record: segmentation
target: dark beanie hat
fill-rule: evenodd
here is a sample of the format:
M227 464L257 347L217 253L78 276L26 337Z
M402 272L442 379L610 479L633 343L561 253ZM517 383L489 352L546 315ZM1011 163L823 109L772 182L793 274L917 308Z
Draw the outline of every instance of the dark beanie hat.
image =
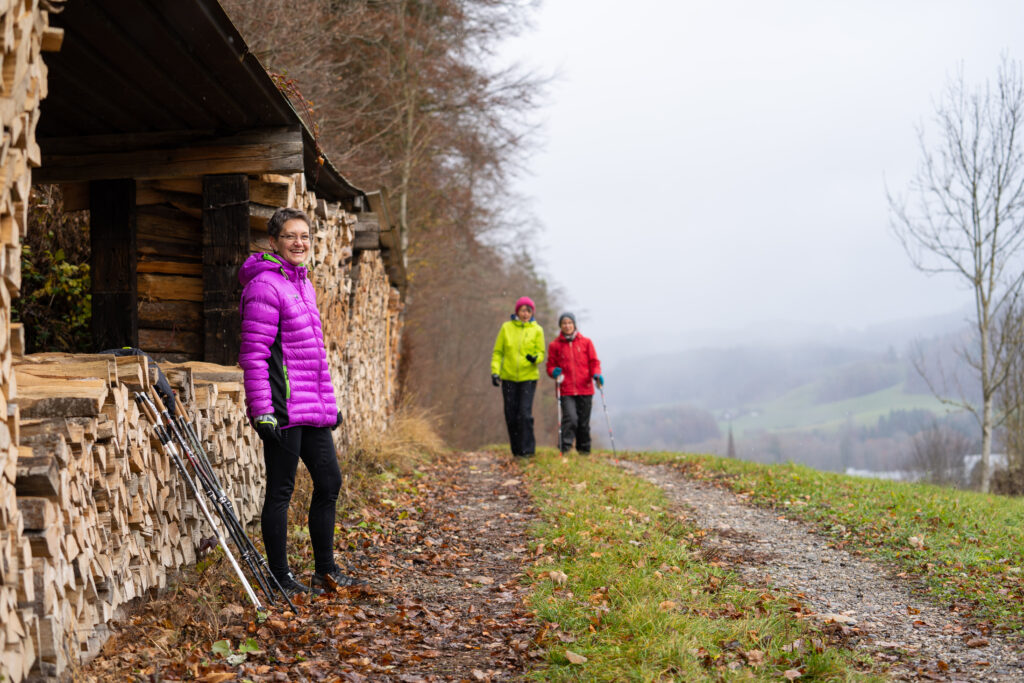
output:
M558 320L558 324L560 325L563 319L568 318L570 319L575 327L577 326L575 315L572 313L567 311L560 314Z

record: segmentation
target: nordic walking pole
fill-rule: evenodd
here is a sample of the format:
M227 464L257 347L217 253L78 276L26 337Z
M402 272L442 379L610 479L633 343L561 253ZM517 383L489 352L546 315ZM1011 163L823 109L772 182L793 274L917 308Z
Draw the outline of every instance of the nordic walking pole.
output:
M257 549L239 520L231 502L212 467L207 453L196 431L188 418L188 414L182 402L175 396L178 430L174 433L180 441L189 443L194 454L209 478L223 517L230 520L228 526L235 529L233 540L242 553L270 600L275 600L263 584L272 582L294 613L297 609L275 575L271 572L264 556Z
M601 396L603 409L606 419L610 439L613 451L613 456L617 458L617 454L614 441L614 437L613 435L604 395L603 382L599 384L599 388Z
M254 549L232 508L230 502L209 465L200 461L197 451L186 441L177 423L170 415L166 407L162 411L157 405L158 396L144 396L147 402L153 410L159 412L171 437L177 442L177 446L191 465L203 490L228 533L228 537L234 544L241 560L245 563L254 579L269 601L274 603L274 598L269 581L256 560Z
M562 420L562 410L560 400L560 383L557 377L555 383L555 388L557 411L558 420L557 437L558 440L557 445L560 455L565 455L562 451L562 428L561 424Z
M230 550L222 532L215 522L196 484L188 473L176 446L171 439L159 415L152 406L151 400L147 406L147 395L142 392L135 392L135 398L141 409L153 425L154 430L164 450L171 458L182 477L185 479L207 522L215 534L220 545L242 584L250 600L259 612L263 612L265 609L244 574Z

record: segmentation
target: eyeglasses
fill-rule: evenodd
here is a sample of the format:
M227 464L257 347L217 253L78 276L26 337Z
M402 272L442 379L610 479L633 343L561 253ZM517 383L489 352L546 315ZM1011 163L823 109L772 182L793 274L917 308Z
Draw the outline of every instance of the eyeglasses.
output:
M309 242L311 237L307 234L297 235L287 234L283 234L278 237L279 241L291 242L299 240L303 242Z

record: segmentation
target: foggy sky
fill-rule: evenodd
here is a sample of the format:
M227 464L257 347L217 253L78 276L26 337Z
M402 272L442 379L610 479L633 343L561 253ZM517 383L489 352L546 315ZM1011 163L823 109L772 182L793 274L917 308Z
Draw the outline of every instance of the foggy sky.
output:
M1001 54L1020 60L1024 2L706 0L702 2L579 0L546 0L531 31L507 46L504 55L546 73L558 72L543 113L543 148L528 159L529 176L516 183L545 227L531 249L578 316L580 329L615 354L639 355L668 341L700 346L701 330L744 328L764 322L860 328L877 322L963 310L971 295L953 276L927 276L915 270L890 230L885 187L903 193L920 159L915 126L928 127L934 104L950 76L962 67L969 83L994 78Z

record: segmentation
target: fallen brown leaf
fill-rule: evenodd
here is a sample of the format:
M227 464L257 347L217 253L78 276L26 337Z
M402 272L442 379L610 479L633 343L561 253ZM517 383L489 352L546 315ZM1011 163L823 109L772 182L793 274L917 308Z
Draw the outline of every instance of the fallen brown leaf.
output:
M553 570L547 573L551 581L557 585L563 585L567 583L568 577L565 573L557 570Z
M569 662L573 664L580 665L585 663L588 661L587 657L576 653L569 650L565 650L565 655Z
M235 679L237 673L233 672L210 672L196 679L202 683L221 683Z

